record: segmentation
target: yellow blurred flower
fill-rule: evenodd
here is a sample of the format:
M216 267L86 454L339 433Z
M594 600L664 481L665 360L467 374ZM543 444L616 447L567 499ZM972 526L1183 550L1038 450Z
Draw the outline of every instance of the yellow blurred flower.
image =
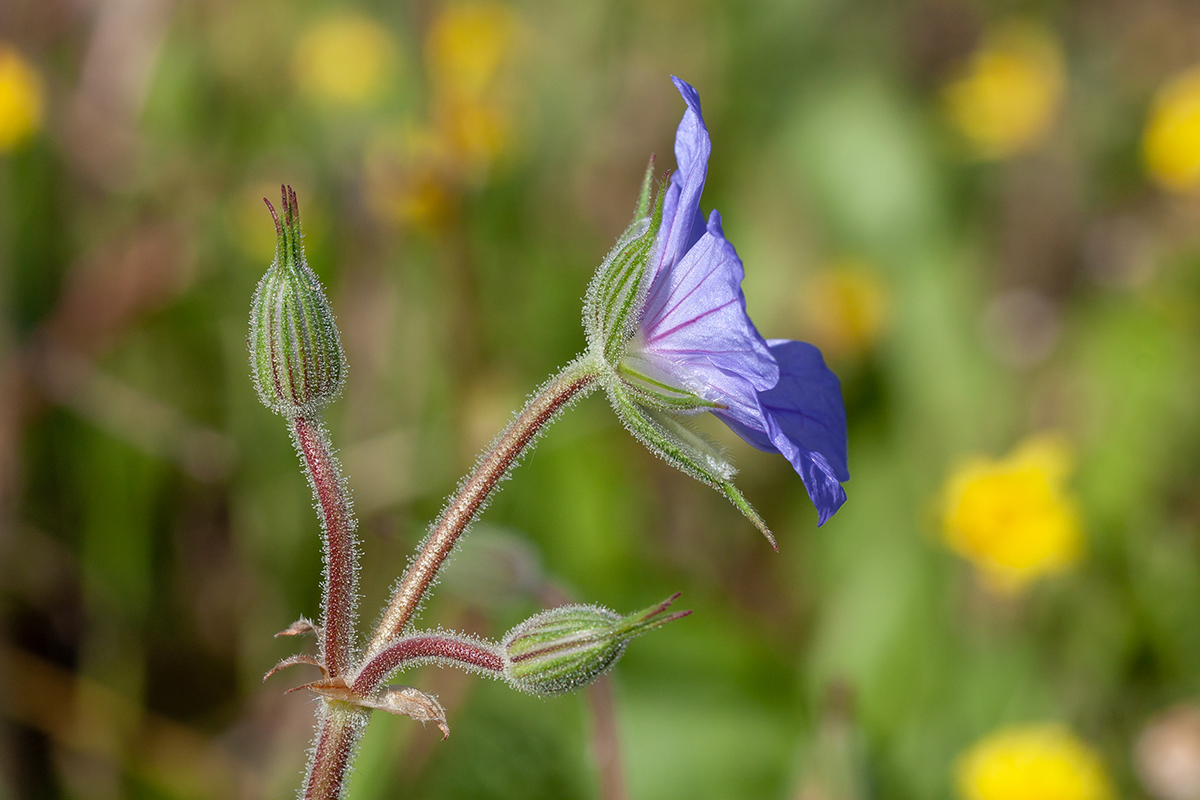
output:
M21 57L17 51L10 46L0 42L0 153L9 152L21 144L41 126L43 111L43 90L41 80L35 68Z
M395 41L380 24L370 18L355 14L343 14L316 21L303 32L295 47L292 65L293 75L300 89L315 99L333 104L349 106L366 104L379 97L386 85L389 73L398 65Z
M427 232L436 232L450 215L453 207L453 197L449 188L456 179L446 171L451 160L447 154L445 140L432 130L395 128L380 131L367 147L364 158L364 189L368 208L379 219L412 227Z
M830 356L857 355L869 349L878 339L886 323L888 299L886 290L875 270L866 262L856 259L843 259L825 269L806 285L802 294L801 305L811 338Z
M458 2L443 6L425 34L425 55L431 93L429 122L422 125L396 125L378 132L364 154L364 183L368 206L377 218L432 233L441 229L452 216L459 192L468 185L481 182L496 159L507 150L512 139L510 104L504 80L505 68L513 52L518 20L510 7L496 2Z
M1063 726L1056 724L1040 724L1006 728L994 733L976 744L959 759L957 766L957 782L960 795L965 800L1108 800L1113 794L1102 764L1096 753L1077 739Z
M948 479L945 491L944 539L952 549L976 565L989 585L1001 591L1017 591L1039 576L1062 572L1077 561L1082 551L1082 535L1077 509L1064 487L1072 459L1065 443L1051 436L1036 436L1025 441L1007 458L995 461L977 457L962 464Z
M426 58L434 95L433 112L439 130L447 139L453 151L470 171L481 172L506 149L510 139L510 115L499 84L504 65L512 54L516 29L515 15L508 6L493 2L454 3L446 7L431 26L426 39Z
M1160 90L1153 105L1143 138L1143 153L1146 166L1151 176L1165 188L1176 191L1186 191L1200 187L1200 68L1194 68L1171 81Z
M440 93L471 99L483 99L511 51L516 27L514 15L508 6L493 2L454 3L445 8L431 26L426 41L426 56L432 80Z
M507 109L490 102L462 103L445 102L439 110L439 126L463 164L470 171L478 172L484 169L506 150L510 140L510 121Z
M987 33L981 47L972 57L962 75L945 87L943 94L946 112L952 124L960 131L982 158L1003 158L1036 145L1047 133L1062 102L1065 86L1064 63L1060 45L1051 32L1042 26L1031 22L1010 22Z

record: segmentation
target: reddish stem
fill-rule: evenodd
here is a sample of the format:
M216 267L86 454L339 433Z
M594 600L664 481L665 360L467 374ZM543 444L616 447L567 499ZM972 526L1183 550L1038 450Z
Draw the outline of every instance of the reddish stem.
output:
M356 712L326 702L320 712L317 735L304 789L304 800L338 800L342 795L351 758L364 726L356 723L352 716Z
M474 520L497 486L549 421L576 398L594 388L597 378L595 368L584 359L572 363L535 395L480 460L476 467L460 486L436 521L415 560L403 576L376 630L367 652L368 658L376 654L403 631L459 538Z
M365 696L373 694L384 680L404 663L419 659L437 661L449 665L456 665L499 675L503 670L503 662L499 653L485 644L467 639L436 635L415 635L395 640L363 665L351 684L351 689L354 693Z
M324 563L325 569L322 610L322 648L325 665L332 677L343 676L349 671L354 645L355 612L357 572L356 567L355 522L338 465L332 454L324 429L317 420L298 415L293 421L293 433L304 460L308 476L320 511L324 536Z

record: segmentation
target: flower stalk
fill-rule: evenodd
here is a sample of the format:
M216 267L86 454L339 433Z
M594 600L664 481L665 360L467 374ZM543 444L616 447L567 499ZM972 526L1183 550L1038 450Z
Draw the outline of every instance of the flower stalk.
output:
M340 676L349 671L355 642L355 612L357 597L357 545L355 535L356 524L344 480L330 446L328 436L319 418L296 416L291 422L293 436L298 450L301 454L322 521L323 541L324 579L322 605L321 648L325 667L331 675Z
M355 694L366 696L375 693L387 678L401 667L407 665L432 663L442 666L453 666L495 677L502 676L504 666L502 657L495 647L472 638L439 634L414 634L391 641L376 654L365 662L354 678L350 688Z
M462 482L432 527L416 558L399 582L367 649L368 657L375 655L390 641L403 632L418 609L426 593L459 539L486 505L497 486L516 464L542 431L567 406L596 387L599 370L591 359L583 358L572 363L535 393Z

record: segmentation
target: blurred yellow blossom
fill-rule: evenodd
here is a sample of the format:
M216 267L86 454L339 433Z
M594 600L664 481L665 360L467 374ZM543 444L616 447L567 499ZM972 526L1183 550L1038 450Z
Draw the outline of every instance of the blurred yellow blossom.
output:
M516 17L508 6L492 2L452 3L444 9L431 26L426 39L426 58L433 91L433 109L436 125L468 168L475 171L483 170L507 147L510 137L510 114L498 81L513 49L516 30Z
M444 5L429 26L424 43L430 91L430 115L428 123L392 125L376 134L364 155L364 180L367 205L378 219L434 233L451 217L458 193L466 186L483 181L495 160L508 149L512 140L511 108L504 79L505 67L513 54L518 18L508 6L493 2L463 2Z
M830 356L857 355L869 349L878 339L886 323L888 301L887 292L876 271L866 262L858 259L848 258L837 261L817 274L806 286L801 296L801 306L811 338Z
M1096 753L1077 739L1063 726L1054 723L1010 727L996 732L976 744L958 760L957 779L960 796L965 800L1107 800L1113 795L1102 764Z
M440 127L467 168L476 172L484 169L506 150L510 139L510 122L507 110L494 103L481 102L477 103L444 103L440 109Z
M0 153L11 151L25 140L40 127L43 113L43 92L41 80L35 68L22 58L18 52L10 46L0 42Z
M516 27L513 12L508 6L493 2L454 3L446 7L432 24L426 38L426 54L431 78L439 93L478 100L485 96L507 58L512 46Z
M1060 45L1051 32L1040 25L1029 22L1010 22L989 31L961 75L944 89L945 110L950 120L982 158L1002 158L1036 145L1048 131L1062 102L1065 85L1064 63Z
M302 34L295 47L292 65L294 78L301 90L315 99L339 105L362 105L375 100L385 88L389 73L395 68L398 62L394 40L379 23L367 17L355 14L342 14L320 20L310 25Z
M399 127L381 130L370 142L364 155L364 190L368 208L378 219L409 226L427 232L436 232L449 216L453 205L453 199L449 189L455 178L447 173L447 165L451 162L444 139L431 129L411 129Z
M945 491L944 534L947 545L976 565L989 585L1002 591L1016 591L1040 576L1063 571L1078 560L1082 547L1082 535L1077 510L1064 488L1072 459L1065 443L1051 436L1036 436L1025 441L1007 458L993 461L979 456L960 465L948 480Z
M1186 191L1200 187L1200 68L1194 68L1171 81L1160 90L1153 105L1143 138L1143 151L1146 166L1151 176L1164 187L1177 191Z

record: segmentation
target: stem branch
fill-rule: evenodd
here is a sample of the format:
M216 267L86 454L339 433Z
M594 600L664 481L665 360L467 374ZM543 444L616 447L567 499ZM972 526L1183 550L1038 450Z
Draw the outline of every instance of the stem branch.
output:
M597 380L596 367L586 357L573 362L535 394L479 461L475 468L461 484L432 527L415 560L401 579L368 647L367 658L375 655L392 639L400 635L415 613L428 589L461 535L475 519L499 483L520 458L542 429L565 407L578 397L594 388Z
M503 672L503 660L497 649L484 643L460 637L453 637L440 634L418 634L394 640L363 665L351 684L351 689L354 693L365 696L373 694L388 676L406 663L417 660L462 667L470 670L498 675Z

